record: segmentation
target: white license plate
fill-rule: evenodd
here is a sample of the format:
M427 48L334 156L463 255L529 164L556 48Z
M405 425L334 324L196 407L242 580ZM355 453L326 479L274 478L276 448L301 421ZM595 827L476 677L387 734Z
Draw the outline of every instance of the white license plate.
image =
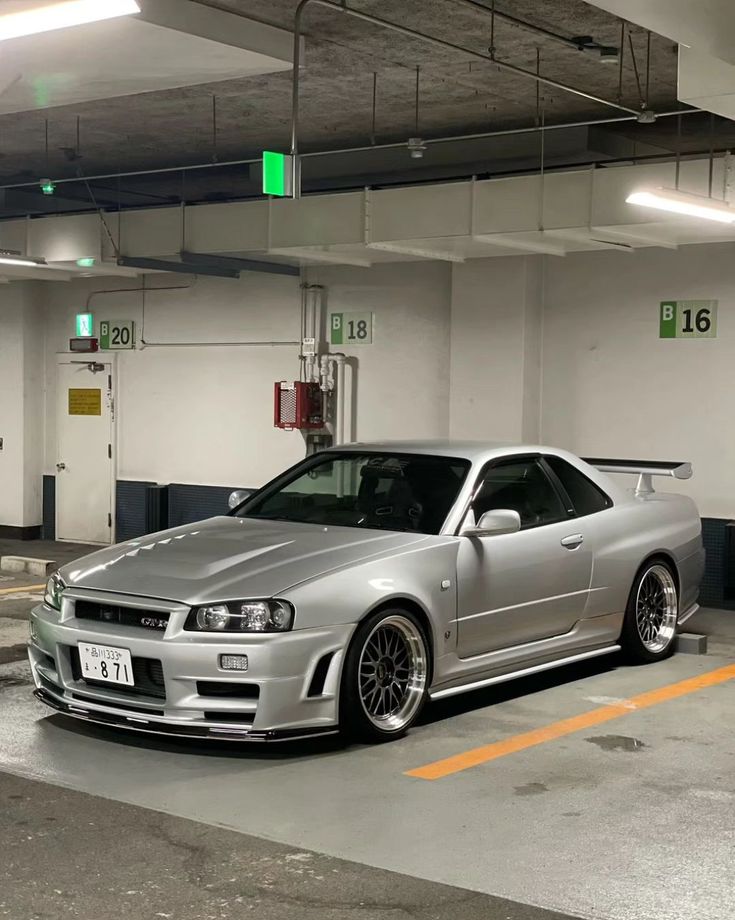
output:
M119 648L79 642L78 646L82 675L86 679L133 686L134 684L131 654L128 650Z

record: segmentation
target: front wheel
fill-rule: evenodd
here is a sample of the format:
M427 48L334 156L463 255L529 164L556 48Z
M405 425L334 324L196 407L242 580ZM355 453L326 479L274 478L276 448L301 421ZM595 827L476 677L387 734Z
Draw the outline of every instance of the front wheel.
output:
M651 662L663 659L671 655L674 649L678 616L678 592L674 575L668 563L663 560L653 560L641 568L636 578L629 597L621 639L621 643L626 653L634 660L641 662Z
M340 727L345 734L357 740L376 742L388 741L403 736L416 721L426 700L429 668L428 644L422 624L412 612L400 609L380 611L370 616L358 626L346 656L340 694Z

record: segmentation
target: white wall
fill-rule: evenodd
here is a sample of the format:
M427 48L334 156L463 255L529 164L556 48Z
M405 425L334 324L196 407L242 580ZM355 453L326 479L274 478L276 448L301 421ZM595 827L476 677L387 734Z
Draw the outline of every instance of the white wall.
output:
M308 281L324 285L326 289L326 312L370 311L374 313L374 345L332 348L346 353L356 373L356 409L352 431L356 440L447 438L449 428L449 381L451 270L449 263L424 262L388 263L368 269L349 267L309 268Z
M118 478L217 485L258 486L305 455L304 440L299 432L285 432L273 428L273 382L299 379L298 346L198 347L148 347L118 355ZM328 311L371 310L376 315L373 345L343 349L357 363L357 438L446 436L448 423L449 269L446 265L414 263L387 265L372 269L328 268L310 272L309 281L327 285ZM238 281L201 278L189 289L145 293L145 338L146 342L297 341L300 335L300 295L298 278L248 273ZM76 313L91 309L97 329L103 319L135 319L140 339L143 316L143 294L139 291L90 295L102 287L132 287L139 282L103 284L90 281L45 285L47 334L46 363L47 400L45 469L53 474L56 461L55 376L56 353L67 350ZM188 285L188 276L157 276L148 279L148 287Z
M585 454L693 460L696 478L684 485L674 484L695 496L703 515L735 518L735 438L731 381L735 367L735 278L732 243L642 250L632 255L612 252L472 260L460 265L430 262L393 263L375 267L311 267L307 280L326 285L327 310L375 312L374 345L343 349L357 369L354 438L472 438L542 441ZM272 385L277 379L298 379L297 346L150 348L119 354L119 479L257 486L305 453L300 433L285 433L272 428ZM66 351L75 316L99 287L133 287L137 283L88 281L0 287L0 433L7 447L0 453L0 524L39 523L41 471L38 467L44 382L33 377L44 363L46 416L45 416L45 472L52 473L57 459L55 445L55 352ZM256 274L245 275L239 282L202 278L190 289L146 294L145 338L149 341L295 341L299 335L298 279ZM661 299L719 299L719 336L714 340L661 340L658 338L658 310ZM138 290L91 298L96 323L103 319L135 318L141 333L143 298ZM149 286L186 285L188 276L153 276ZM33 291L42 291L45 318L44 342ZM33 353L45 347L45 362Z
M539 393L542 315L541 258L533 256L475 260L453 266L450 410L450 433L453 438L485 439L492 441L536 441L539 433Z
M0 453L0 525L21 527L38 525L41 520L43 403L42 358L44 331L36 286L30 282L3 286L0 292L0 435L3 439L3 449Z
M632 255L609 252L570 255L562 259L546 259L542 403L542 438L546 442L584 454L655 459L689 460L694 464L694 478L688 483L675 483L676 490L687 491L697 500L702 516L735 517L735 316L735 245L730 243L681 247L678 251L647 248ZM718 336L714 339L686 340L658 339L660 300L719 299ZM663 479L656 486L666 488Z

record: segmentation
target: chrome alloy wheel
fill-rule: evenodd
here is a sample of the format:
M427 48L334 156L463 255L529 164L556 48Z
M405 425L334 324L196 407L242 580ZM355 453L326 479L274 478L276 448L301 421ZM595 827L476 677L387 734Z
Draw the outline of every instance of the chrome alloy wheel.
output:
M647 571L639 584L636 601L636 623L641 642L648 651L657 653L666 649L674 637L678 616L678 603L676 585L670 572L664 565L656 564Z
M420 629L409 619L399 615L391 615L377 623L366 639L359 659L359 695L364 712L375 727L383 731L400 731L410 722L421 704L427 683L427 653L424 638Z

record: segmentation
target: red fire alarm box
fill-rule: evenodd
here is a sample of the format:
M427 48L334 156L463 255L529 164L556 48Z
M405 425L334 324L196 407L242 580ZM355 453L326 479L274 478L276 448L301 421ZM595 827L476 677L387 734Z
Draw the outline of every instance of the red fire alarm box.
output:
M288 430L299 429L319 429L324 427L323 406L322 392L318 383L310 382L292 382L282 381L275 383L275 408L274 421L275 427Z

